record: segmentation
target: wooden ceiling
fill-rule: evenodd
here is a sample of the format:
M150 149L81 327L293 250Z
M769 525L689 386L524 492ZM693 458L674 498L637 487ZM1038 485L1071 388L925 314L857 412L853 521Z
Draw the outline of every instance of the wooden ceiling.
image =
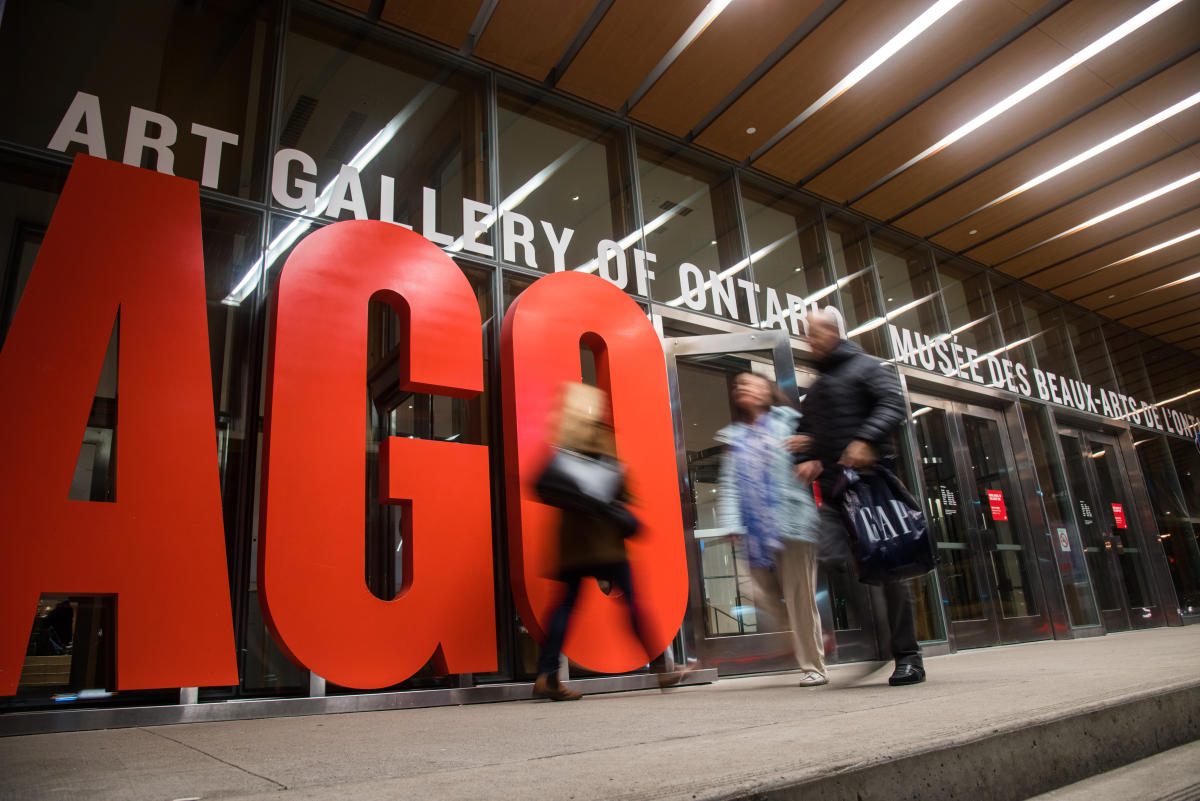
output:
M1200 234L1200 194L1200 181L1185 184L1075 231L1075 227L1200 171L1200 103L1155 123L1079 164L1008 198L1013 189L1200 92L1200 0L1181 0L1169 8L1148 0L963 0L851 87L824 104L814 103L935 3L928 0L732 0L690 41L683 37L699 16L723 4L706 0L346 0L343 4L403 30L619 114L928 240L1200 355ZM949 134L1153 5L1162 12L961 138L934 150Z

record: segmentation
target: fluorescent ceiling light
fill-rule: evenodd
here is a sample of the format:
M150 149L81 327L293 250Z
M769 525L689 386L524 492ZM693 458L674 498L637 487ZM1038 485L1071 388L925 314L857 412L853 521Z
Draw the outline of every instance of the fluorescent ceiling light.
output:
M921 305L936 297L939 293L935 292L898 307L882 316L875 318L847 333L846 338L849 339L879 327L889 320L901 315L908 311Z
M957 224L979 213L1002 203L1039 185L1093 158L1166 120L1200 103L1200 92L1197 92L1135 125L1095 145L972 211L952 223Z
M813 103L788 126L794 129L864 79L960 3L963 0L939 0L887 42Z
M1132 261L1200 235L1200 229L1195 229L1191 231L1138 252L1132 255L1104 266L1093 271L1093 273L1110 267L1117 266Z
M889 180L919 162L937 153L978 129L1067 74L1074 69L1177 5L1184 0L1159 0L1150 6L1006 97L904 163L876 184Z
M963 0L939 0L905 27L796 117L762 146L758 152L765 152L814 115L864 79L961 2Z
M1126 212L1184 186L1191 184L1200 178L1200 170L1193 173L1107 211L1073 227L1057 234L1017 253L1011 259L1057 240L1074 234Z
M729 6L732 0L711 0L689 26L630 97L625 105L629 108L634 107L644 96L690 44L703 33L712 22Z

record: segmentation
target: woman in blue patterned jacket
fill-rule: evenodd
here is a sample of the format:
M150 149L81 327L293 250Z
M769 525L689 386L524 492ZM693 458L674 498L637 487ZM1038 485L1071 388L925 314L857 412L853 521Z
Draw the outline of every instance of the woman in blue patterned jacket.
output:
M788 622L803 687L827 684L821 626L815 598L817 559L817 511L810 488L795 479L792 456L783 443L793 433L799 413L789 406L773 382L753 373L741 373L733 379L732 398L735 421L717 433L717 439L728 446L721 463L717 512L719 525L743 537L750 566L759 631L782 630L784 618Z

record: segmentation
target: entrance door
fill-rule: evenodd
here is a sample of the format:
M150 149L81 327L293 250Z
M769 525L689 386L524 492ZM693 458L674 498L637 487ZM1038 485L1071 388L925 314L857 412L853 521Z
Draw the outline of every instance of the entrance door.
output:
M926 509L935 533L941 563L939 569L954 643L957 649L1050 638L1051 634L1045 614L1041 587L1037 580L1028 523L1016 480L1015 463L1004 415L995 409L914 394L912 420L924 482Z
M753 372L776 381L792 403L797 400L796 372L789 341L784 333L767 331L680 337L664 339L675 424L682 507L689 539L689 571L693 579L683 645L695 647L695 657L727 674L791 668L795 665L789 633L763 630L756 614L744 548L736 534L717 525L718 473L723 449L713 436L732 421L730 394L733 378L740 372ZM817 592L824 631L836 633L827 639L827 652L836 640L838 657L845 660L874 656L874 641L867 622L857 621L852 614L839 614L835 620L834 609L863 609L864 600L849 603L838 595L846 590L837 586L832 597L824 580Z
M1116 438L1100 433L1063 428L1059 432L1072 499L1080 522L1081 539L1106 629L1111 631L1155 624L1156 605L1152 594L1146 555L1141 546L1137 518L1133 510L1126 469Z

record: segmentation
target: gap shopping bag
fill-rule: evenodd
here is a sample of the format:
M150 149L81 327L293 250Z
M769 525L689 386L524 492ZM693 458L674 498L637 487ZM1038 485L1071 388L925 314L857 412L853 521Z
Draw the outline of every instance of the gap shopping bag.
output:
M833 493L846 525L860 581L867 584L879 584L921 576L933 569L937 562L936 550L924 515L918 502L891 471L878 465L868 471L860 472L845 468L835 485Z

